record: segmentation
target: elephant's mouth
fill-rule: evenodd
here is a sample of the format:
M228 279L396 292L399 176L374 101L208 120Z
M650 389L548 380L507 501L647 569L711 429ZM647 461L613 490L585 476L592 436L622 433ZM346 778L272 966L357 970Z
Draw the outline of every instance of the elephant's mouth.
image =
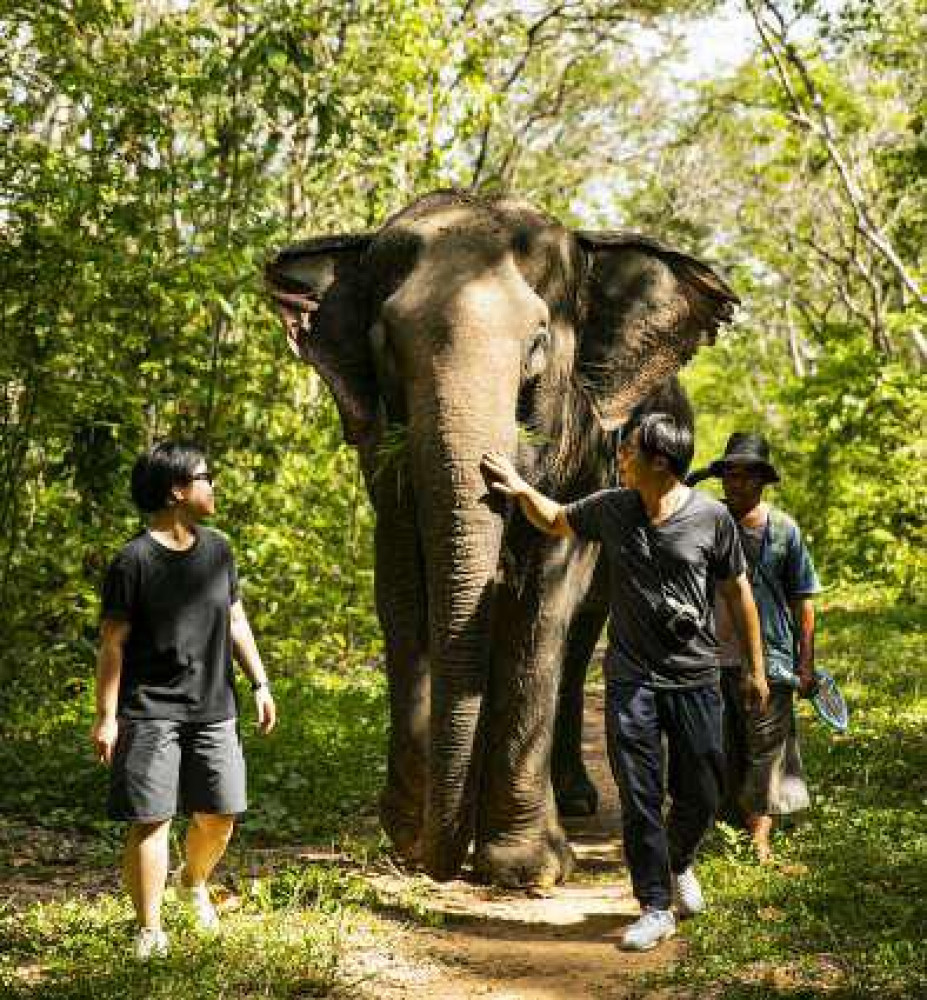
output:
M304 361L310 360L307 351L307 341L311 333L313 316L319 307L319 303L304 293L287 291L278 284L276 280L266 276L265 280L268 292L280 308L283 320L287 342L292 353Z
M678 354L678 367L687 364L697 353L702 348L716 345L719 333L719 325L711 328L700 330L696 337L684 341Z

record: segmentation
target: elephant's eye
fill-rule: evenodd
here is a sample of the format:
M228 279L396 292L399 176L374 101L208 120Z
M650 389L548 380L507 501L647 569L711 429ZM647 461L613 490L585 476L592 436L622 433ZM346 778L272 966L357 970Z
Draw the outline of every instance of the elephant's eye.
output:
M545 370L550 343L550 332L547 322L541 322L533 333L526 357L526 377L531 378L539 375Z

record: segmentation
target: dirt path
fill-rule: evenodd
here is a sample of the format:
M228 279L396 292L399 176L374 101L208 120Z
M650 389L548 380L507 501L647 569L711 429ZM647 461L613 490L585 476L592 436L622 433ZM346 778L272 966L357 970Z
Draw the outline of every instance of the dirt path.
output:
M646 955L624 954L616 946L621 930L639 913L620 859L617 793L607 766L604 748L601 691L590 691L587 700L584 752L589 770L600 792L600 810L592 820L571 822L569 829L579 863L573 881L542 896L504 893L458 881L439 886L424 879L408 879L398 874L373 877L376 885L388 897L421 893L424 910L443 915L443 926L434 929L386 919L371 936L364 928L355 937L356 950L349 964L359 978L355 996L380 1000L564 1000L568 998L626 998L640 995L639 973L659 968L679 957L682 945L675 942Z

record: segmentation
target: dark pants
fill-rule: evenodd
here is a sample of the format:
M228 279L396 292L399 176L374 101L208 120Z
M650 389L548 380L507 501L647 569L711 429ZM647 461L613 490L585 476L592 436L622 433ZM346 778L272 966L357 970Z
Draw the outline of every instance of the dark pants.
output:
M642 907L669 908L671 901L671 873L680 873L693 863L699 844L712 823L719 804L723 777L722 702L720 691L712 686L677 691L648 689L632 683L609 681L607 685L606 729L610 765L620 790L625 857L630 871L634 893ZM673 801L665 821L663 811L665 788ZM667 747L665 758L662 738L665 734Z
M724 733L725 775L722 800L719 810L718 818L729 825L743 829L746 827L744 811L740 803L740 796L744 787L747 773L746 744L746 713L743 707L743 696L741 688L742 673L739 667L728 666L721 669L721 684L724 709L723 725Z

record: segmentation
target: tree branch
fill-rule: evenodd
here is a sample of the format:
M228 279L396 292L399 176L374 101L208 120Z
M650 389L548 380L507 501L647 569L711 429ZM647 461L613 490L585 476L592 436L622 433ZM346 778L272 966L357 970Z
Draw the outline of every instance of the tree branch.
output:
M783 90L792 109L793 120L820 140L831 163L837 171L845 196L854 214L855 226L860 233L890 265L905 288L922 306L927 307L927 297L895 249L887 235L873 218L864 194L851 166L840 149L832 123L827 113L823 98L804 60L788 36L788 28L774 0L747 0L747 6L764 48L772 60ZM805 98L798 93L790 69L796 74Z

